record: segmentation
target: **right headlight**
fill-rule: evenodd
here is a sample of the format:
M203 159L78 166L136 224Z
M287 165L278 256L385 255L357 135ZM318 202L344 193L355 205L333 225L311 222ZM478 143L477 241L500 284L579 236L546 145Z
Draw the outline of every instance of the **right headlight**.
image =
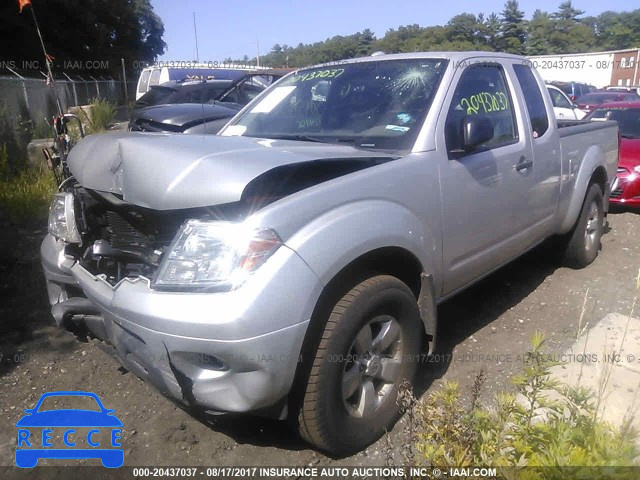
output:
M188 220L180 229L173 243L161 262L153 284L155 288L165 289L226 288L231 289L239 286L273 254L283 244L275 231L265 228L255 229L242 224L214 221Z
M81 238L77 226L75 218L74 198L71 193L58 193L53 196L49 209L48 230L52 235L69 243L81 243Z

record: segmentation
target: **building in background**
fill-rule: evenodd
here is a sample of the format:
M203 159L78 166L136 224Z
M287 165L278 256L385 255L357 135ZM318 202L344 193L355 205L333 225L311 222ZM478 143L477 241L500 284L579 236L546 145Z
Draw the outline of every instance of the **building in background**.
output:
M611 85L614 86L635 86L640 85L640 71L638 67L640 60L640 49L636 49L634 50L627 50L614 53L614 66L612 74Z
M609 86L640 86L640 70L638 66L640 62L640 48L624 50L556 55L547 55L533 56L527 57L537 69L545 81L582 82L601 88Z

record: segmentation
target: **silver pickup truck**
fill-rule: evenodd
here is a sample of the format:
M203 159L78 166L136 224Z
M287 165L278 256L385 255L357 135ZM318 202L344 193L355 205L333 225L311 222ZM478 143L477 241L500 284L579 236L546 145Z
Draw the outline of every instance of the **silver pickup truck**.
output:
M374 56L298 70L282 79L249 104L216 135L192 136L127 132L87 137L74 148L68 160L72 176L52 201L48 234L40 247L53 316L60 327L81 323L111 345L124 366L185 407L213 412L245 412L291 419L305 440L331 454L342 455L362 449L382 435L398 417L397 395L401 382L412 379L421 354L435 350L438 304L553 236L569 265L583 268L597 257L618 156L618 126L611 122L558 124L544 83L524 58L501 53L429 53Z

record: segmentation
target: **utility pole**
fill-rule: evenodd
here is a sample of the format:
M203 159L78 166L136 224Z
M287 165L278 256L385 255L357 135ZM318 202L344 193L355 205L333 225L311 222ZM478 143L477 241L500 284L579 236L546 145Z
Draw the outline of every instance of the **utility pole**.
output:
M123 79L123 83L125 96L125 100L127 107L129 106L128 89L127 79L126 75L125 62L124 58L121 58L122 71Z
M195 38L196 58L196 62L199 63L199 56L198 41L197 32L196 19L195 12L193 12L193 16L194 34Z
M259 69L260 65L260 53L259 40L257 40L257 66Z

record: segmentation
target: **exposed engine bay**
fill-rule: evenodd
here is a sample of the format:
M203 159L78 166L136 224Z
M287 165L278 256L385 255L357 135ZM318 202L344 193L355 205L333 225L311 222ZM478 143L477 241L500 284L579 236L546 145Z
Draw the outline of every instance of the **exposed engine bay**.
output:
M82 240L80 244L67 244L65 253L77 259L83 267L95 275L103 275L108 282L114 285L126 277L137 277L142 276L152 279L164 252L170 245L181 224L188 218L196 218L231 221L239 219L241 215L237 204L226 205L225 207L188 209L169 211L157 211L136 206L123 201L113 194L105 194L76 185L69 189L74 195L77 226Z
M241 221L252 213L277 200L320 183L391 160L387 158L371 158L318 160L277 167L260 175L246 185L240 201L217 206L170 210L156 210L142 207L126 202L118 195L85 188L76 183L67 189L74 197L76 222L82 243L67 245L65 253L77 259L84 268L95 275L103 275L113 286L125 278L143 276L151 280L159 266L162 256L170 246L180 227L188 219L214 220L234 222Z

